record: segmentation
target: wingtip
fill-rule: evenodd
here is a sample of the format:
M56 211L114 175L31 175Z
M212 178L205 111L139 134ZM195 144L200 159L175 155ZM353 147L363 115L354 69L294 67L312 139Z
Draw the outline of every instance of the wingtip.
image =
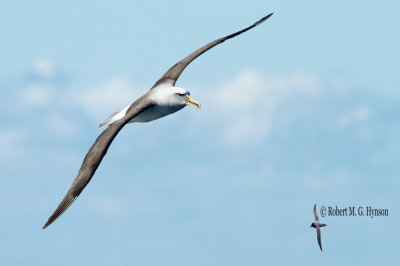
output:
M51 220L51 216L43 226L42 229L44 230L45 229L55 221L53 220Z
M42 229L44 230L45 229L55 221L55 219L52 219L52 215L43 226Z
M67 194L61 202L57 208L54 212L49 218L42 228L43 229L44 229L50 225L62 215L72 204L77 198L79 196L74 196L68 193Z
M262 18L253 25L257 26L261 24L274 14L275 13L271 13L266 16Z

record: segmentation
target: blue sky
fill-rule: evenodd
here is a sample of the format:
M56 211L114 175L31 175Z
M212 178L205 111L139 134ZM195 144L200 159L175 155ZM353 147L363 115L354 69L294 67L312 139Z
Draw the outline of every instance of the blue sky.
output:
M400 171L398 162L400 147L399 105L400 20L398 16L399 4L395 1L337 1L328 3L323 1L202 1L181 3L177 1L71 1L60 3L52 1L3 1L0 10L0 84L3 94L0 100L0 233L0 265L11 265L321 265L355 264L362 265L394 265L398 260ZM248 26L270 12L275 14L262 25L209 51L191 64L178 80L177 85L189 89L193 98L202 103L202 109L186 108L175 114L150 123L129 125L118 135L91 182L71 208L44 232L42 226L62 198L75 177L86 153L100 132L96 126L112 112L122 109L148 90L162 73L179 60L205 43ZM368 206L389 209L389 217L325 217L320 219L329 225L322 230L323 254L318 249L315 230L310 228L313 204L329 207Z

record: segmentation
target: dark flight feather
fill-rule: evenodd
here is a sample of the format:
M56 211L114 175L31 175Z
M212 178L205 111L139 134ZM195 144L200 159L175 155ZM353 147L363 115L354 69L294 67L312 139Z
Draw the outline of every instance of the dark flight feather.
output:
M169 83L174 85L181 74L184 70L192 61L205 52L228 39L232 38L245 32L259 25L269 18L274 13L270 13L270 14L264 17L255 23L248 27L237 32L221 38L209 43L198 49L177 63L173 66L160 77L158 81L154 84L152 88L154 88L163 83Z
M85 157L77 176L73 182L66 195L52 215L49 218L43 227L43 230L52 223L66 211L76 199L90 181L112 142L121 129L133 118L154 104L151 100L147 99L143 96L133 103L123 118L115 122L103 131L96 140Z

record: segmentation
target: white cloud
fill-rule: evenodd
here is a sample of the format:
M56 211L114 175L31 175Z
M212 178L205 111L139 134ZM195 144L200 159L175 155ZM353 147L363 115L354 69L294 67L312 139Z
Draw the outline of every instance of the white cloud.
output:
M277 119L277 110L289 102L288 100L296 102L297 97L302 96L311 96L317 94L321 88L319 81L311 75L304 73L297 73L287 76L267 76L255 71L249 70L241 72L231 80L212 90L213 92L202 96L209 102L208 108L212 109L213 120L218 120L221 133L221 140L227 145L234 147L239 147L246 144L257 143L267 138L273 129L274 123Z
M50 114L48 118L47 119L47 125L50 130L55 133L56 136L60 136L64 138L66 138L70 137L74 135L76 131L76 125L61 115L57 114Z
M78 104L82 106L92 117L98 121L106 118L113 112L121 110L126 106L132 103L138 97L146 91L142 90L139 90L137 86L134 86L128 78L122 76L120 77L113 78L100 85L85 91L77 93L74 97Z
M22 106L27 108L34 107L38 107L43 106L49 103L51 99L52 89L50 86L39 84L32 84L23 89L20 98L21 96L21 102Z
M0 132L0 157L2 161L10 159L12 159L21 155L25 152L23 142L27 137L27 132L17 129L2 129Z
M366 121L371 118L370 117L371 115L371 111L368 107L364 106L358 106L353 109L339 116L337 124L341 127L347 127L351 125Z
M373 131L371 125L368 123L372 116L372 112L371 108L363 105L359 105L354 107L348 111L339 115L336 121L335 125L338 130L349 131L353 132L357 134L360 140L367 141L371 141L373 138Z
M35 73L41 76L46 77L50 77L54 75L55 71L55 65L54 61L50 58L44 57L37 59L33 64L32 68Z
M53 60L49 58L40 58L33 62L32 67L33 78L29 76L28 82L25 86L21 88L19 95L19 103L21 107L26 108L32 108L41 107L45 106L49 104L51 100L58 100L59 98L52 99L60 84L58 83L56 79L52 79L56 71L55 65Z

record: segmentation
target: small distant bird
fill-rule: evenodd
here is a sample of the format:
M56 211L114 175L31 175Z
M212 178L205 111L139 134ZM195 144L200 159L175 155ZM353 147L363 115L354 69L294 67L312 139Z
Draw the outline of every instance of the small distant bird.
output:
M315 218L315 220L311 225L310 227L312 227L316 228L317 232L317 238L319 246L322 252L321 237L321 233L320 228L326 226L327 226L327 224L321 223L319 221L318 215L316 209L316 204L314 204L314 208L313 210Z
M78 197L89 182L100 164L108 149L115 137L126 124L134 122L147 122L155 120L178 111L188 105L191 105L200 108L201 104L192 99L188 90L175 86L176 81L184 70L191 62L204 53L215 46L225 41L243 33L259 25L269 18L273 14L271 13L256 22L250 26L230 35L220 38L205 45L192 53L174 65L166 72L159 79L148 92L121 111L113 114L100 125L99 128L107 127L99 136L88 152L76 177L64 198L42 228L44 229L52 223L64 213Z

